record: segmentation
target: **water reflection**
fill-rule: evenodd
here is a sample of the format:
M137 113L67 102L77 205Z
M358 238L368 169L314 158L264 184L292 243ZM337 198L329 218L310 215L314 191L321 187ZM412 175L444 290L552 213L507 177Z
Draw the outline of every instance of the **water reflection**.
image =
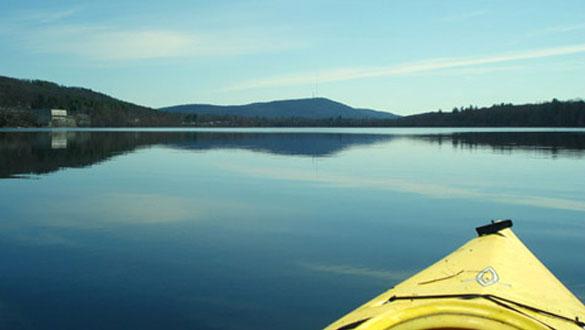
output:
M500 152L528 151L542 154L546 156L559 157L582 157L585 149L585 132L576 131L570 132L557 132L553 131L533 132L465 132L446 134L422 135L417 138L432 143L442 144L447 143L451 144L455 148L469 149L486 148L490 148L495 151Z
M497 152L529 151L552 157L582 157L585 153L585 132L576 131L568 132L549 131L541 132L457 132L446 134L394 134L390 130L383 133L305 133L213 132L174 131L170 132L126 131L107 132L101 131L78 131L0 132L0 178L7 178L30 174L44 174L56 171L62 168L83 167L98 163L117 155L131 152L137 149L157 145L184 150L200 151L218 149L240 149L272 154L314 157L328 157L355 146L363 146L390 142L399 139L409 139L441 145L448 144L454 148L470 149L489 148Z
M387 178L347 175L332 175L324 173L316 177L309 171L292 170L283 168L276 169L268 168L232 168L228 166L223 168L245 175L260 178L270 178L278 180L311 183L320 183L347 189L383 190L420 195L432 199L449 199L487 201L500 204L518 205L572 211L585 212L585 202L579 198L563 198L551 196L540 196L523 193L499 191L492 192L478 190L482 185L478 183L471 187L459 186L452 183L441 183L430 181L426 181L419 177L407 179L403 178Z
M409 277L415 272L411 271L394 271L383 269L371 269L367 267L362 267L350 265L344 265L303 262L299 262L298 265L306 270L314 272L328 273L336 275L343 275L361 277L369 280L376 279L382 280L386 282L397 282Z
M317 133L305 134L283 133L226 133L204 132L142 132L134 131L112 132L64 131L45 132L0 132L0 177L6 178L26 174L43 174L52 172L64 167L83 167L103 161L115 155L131 152L137 149L154 145L159 145L186 150L237 149L242 149L274 154L319 157L331 156L352 146L372 144L391 140L393 135L367 134L329 134Z
M581 132L453 132L421 130L368 129L360 130L281 131L264 133L256 131L70 131L0 132L0 177L50 173L31 180L0 180L0 329L269 329L319 329L356 306L444 256L474 235L474 227L495 218L513 218L520 236L553 272L579 296L584 297L585 262L568 252L585 250L585 179L583 171L585 143ZM85 170L66 170L84 166Z

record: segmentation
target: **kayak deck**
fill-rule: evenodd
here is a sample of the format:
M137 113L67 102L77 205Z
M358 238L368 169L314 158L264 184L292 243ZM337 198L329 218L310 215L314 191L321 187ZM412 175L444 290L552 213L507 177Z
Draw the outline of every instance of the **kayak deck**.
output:
M363 305L326 328L327 330L422 329L585 329L585 307L529 250L511 230L512 222L507 220L477 228L479 236L471 240L441 260Z

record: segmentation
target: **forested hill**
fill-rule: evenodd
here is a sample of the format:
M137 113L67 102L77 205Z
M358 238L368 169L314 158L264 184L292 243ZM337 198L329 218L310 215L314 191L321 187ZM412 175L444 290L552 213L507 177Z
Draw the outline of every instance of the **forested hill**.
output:
M585 104L584 100L562 101L554 99L549 102L534 104L515 105L511 104L500 104L489 107L479 108L473 106L456 108L449 112L438 111L402 117L394 121L390 126L405 126L409 127L416 126L435 126L494 127L585 127Z
M353 108L338 102L323 98L277 101L239 106L189 105L166 108L162 111L119 100L104 94L83 88L62 86L51 82L36 80L24 80L0 76L0 127L33 127L39 125L35 113L35 109L59 108L66 109L79 125L102 127L147 126L241 127L305 127L309 126L332 127L446 127L585 127L585 102L581 100L561 101L554 99L549 102L522 105L502 104L481 108L473 106L456 108L448 112L439 111L401 117L385 112Z
M195 115L214 116L226 116L252 118L279 119L293 118L316 119L338 118L349 119L394 119L400 117L394 114L386 112L367 109L359 109L325 98L307 98L305 99L282 100L267 102L254 103L243 105L232 105L226 106L202 104L191 104L174 106L162 108L160 110L176 113Z
M179 117L156 110L116 99L107 95L83 88L62 86L55 83L38 80L26 80L0 76L0 126L34 126L34 117L30 115L34 109L53 108L65 109L73 116L82 114L89 116L92 126L146 126L171 125L180 123Z

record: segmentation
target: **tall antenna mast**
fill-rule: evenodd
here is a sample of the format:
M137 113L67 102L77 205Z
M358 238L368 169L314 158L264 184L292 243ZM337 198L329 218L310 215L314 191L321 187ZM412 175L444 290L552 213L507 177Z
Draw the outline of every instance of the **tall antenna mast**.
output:
M318 89L319 87L319 76L317 72L315 75L315 96L318 97L319 95Z

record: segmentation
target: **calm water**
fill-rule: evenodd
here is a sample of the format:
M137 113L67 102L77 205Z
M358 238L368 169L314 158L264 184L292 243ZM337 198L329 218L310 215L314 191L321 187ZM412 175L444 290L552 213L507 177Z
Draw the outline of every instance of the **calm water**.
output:
M0 131L0 329L161 329L176 328L207 329L318 329L438 259L474 236L474 227L497 218L513 218L516 233L567 286L583 300L585 292L585 131L501 130L405 130L399 129L307 130L125 131Z

